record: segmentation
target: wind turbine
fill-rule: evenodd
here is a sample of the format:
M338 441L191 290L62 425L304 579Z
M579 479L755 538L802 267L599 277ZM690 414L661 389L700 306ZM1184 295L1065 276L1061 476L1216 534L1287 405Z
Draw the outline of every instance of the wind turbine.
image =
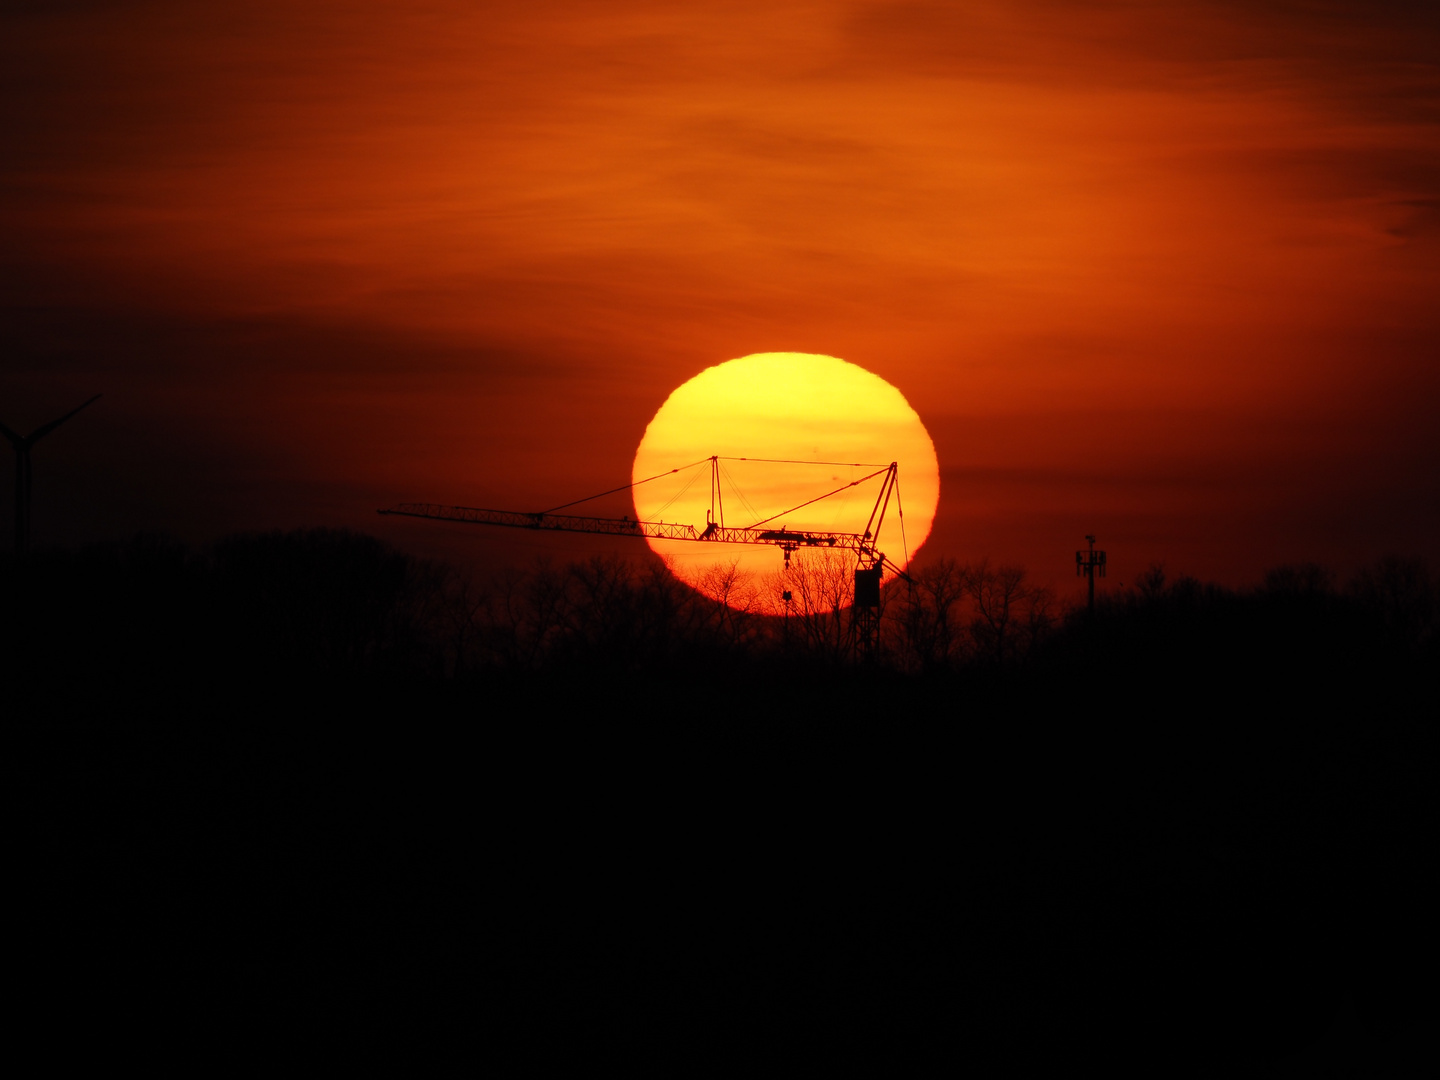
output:
M29 543L31 491L31 451L35 443L102 396L97 394L74 410L36 429L26 436L21 436L0 422L0 432L9 440L16 454L15 503L15 526L16 532L15 547L17 555L24 555L28 550Z

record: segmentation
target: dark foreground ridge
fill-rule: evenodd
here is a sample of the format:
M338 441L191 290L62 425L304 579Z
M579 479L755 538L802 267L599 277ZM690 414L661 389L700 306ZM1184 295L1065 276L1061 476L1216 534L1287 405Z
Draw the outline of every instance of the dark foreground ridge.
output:
M1006 571L945 565L923 575L917 595L888 594L881 659L869 668L845 664L837 623L738 615L648 567L599 562L477 583L354 534L313 532L234 538L201 553L155 539L5 564L5 707L23 773L22 981L34 1020L104 1037L116 1060L271 1063L277 1039L300 1037L317 1063L355 1059L538 1072L560 1062L654 1074L815 1072L829 1061L876 1060L889 1076L1084 1063L1170 1075L1394 1075L1418 1045L1429 960L1422 937L1437 688L1436 586L1420 565L1391 559L1339 589L1317 567L1282 569L1246 594L1148 574L1141 588L1084 620ZM80 1039L55 1044L59 1060L87 1049ZM1009 590L1007 619L994 619L996 590Z

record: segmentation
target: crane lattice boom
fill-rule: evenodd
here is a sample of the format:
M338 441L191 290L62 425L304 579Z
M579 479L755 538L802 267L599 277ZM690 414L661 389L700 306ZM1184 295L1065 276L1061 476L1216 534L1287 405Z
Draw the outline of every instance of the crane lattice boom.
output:
M795 549L801 547L828 547L868 552L870 542L860 534L793 530L723 527L712 523L700 531L691 525L644 521L627 518L618 519L510 511L432 504L406 503L378 512L382 514L408 516L438 520L530 529L575 532L663 539L749 544L768 544Z

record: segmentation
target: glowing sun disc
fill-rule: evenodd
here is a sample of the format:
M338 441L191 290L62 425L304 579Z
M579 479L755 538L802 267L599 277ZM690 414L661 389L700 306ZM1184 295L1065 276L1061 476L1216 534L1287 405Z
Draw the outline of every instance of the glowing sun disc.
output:
M800 353L759 353L711 366L675 390L650 421L635 457L632 473L635 509L638 519L705 527L712 502L710 465L682 468L715 455L722 457L719 499L726 525L746 527L777 514L764 528L863 533L880 488L879 476L852 488L847 486L895 460L899 466L901 508L891 501L876 547L902 568L929 535L938 503L939 471L934 446L919 416L895 387L861 367L830 356ZM648 542L681 580L708 593L716 592L718 567L736 567L744 587L727 599L733 605L772 608L784 585L780 549L767 545L735 545L650 538ZM817 561L818 553L801 551L793 557L801 564ZM841 493L800 508L800 504L843 486ZM638 483L660 473L661 479Z

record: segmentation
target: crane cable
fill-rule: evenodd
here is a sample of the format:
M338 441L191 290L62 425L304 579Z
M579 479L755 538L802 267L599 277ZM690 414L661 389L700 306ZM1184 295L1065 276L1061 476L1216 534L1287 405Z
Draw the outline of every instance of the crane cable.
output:
M898 471L895 478L894 489L897 505L897 514L899 518L902 537L902 547L905 558L905 566L909 564L908 547L908 541L905 534L903 507L899 490Z
M889 466L886 466L860 479L851 482L815 498L808 500L791 508L754 523L747 528L753 529L802 508L858 485L874 477L887 470Z
M719 467L722 474L730 482L732 490L743 506L753 515L759 515L760 513L749 500L739 486L729 471L723 465Z
M609 495L634 488L654 480L696 467L713 459L708 457L687 465L679 467L599 493L566 503L540 512L543 516ZM877 471L791 508L756 522L748 527L753 529L810 505L859 485L885 471L889 466L879 466ZM869 463L853 463L716 456L713 460L730 460L772 463L825 465L844 467L868 467ZM662 513L694 483L693 475L688 483L661 508ZM726 470L726 474L732 485L750 510L755 512ZM897 477L896 490L898 510L898 481ZM902 511L902 537L903 541L903 515Z
M876 463L820 461L812 460L778 459L755 458L727 456L718 456L719 460L743 461L769 463L836 466L837 467L854 467L885 468L886 466Z
M656 510L651 513L654 518L663 522L663 515L670 507L676 501L689 491L698 479L701 473L697 471L692 473L686 483L668 500Z
M710 461L708 457L691 464L662 472L653 476L603 492L567 503L541 512L543 514L548 514L615 493L633 488L645 483L692 468Z

